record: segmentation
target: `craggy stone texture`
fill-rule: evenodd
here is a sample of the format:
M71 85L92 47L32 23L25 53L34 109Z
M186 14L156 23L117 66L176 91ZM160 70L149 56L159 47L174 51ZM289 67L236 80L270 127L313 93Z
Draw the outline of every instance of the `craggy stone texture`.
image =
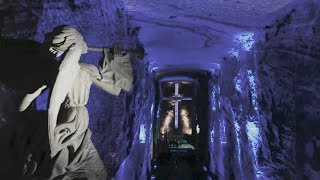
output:
M98 120L91 124L91 130L94 132L92 140L97 143L97 149L100 150L101 157L106 164L109 173L117 179L129 179L133 177L138 177L142 176L142 179L145 179L147 170L149 168L151 162L150 157L151 135L150 135L153 116L153 108L155 93L153 77L149 75L147 69L145 68L146 64L140 60L134 59L132 62L133 66L134 82L132 90L128 93L122 93L112 102L108 106L98 107L102 113L98 115ZM141 143L143 137L145 138L145 142ZM104 97L105 101L108 101L108 97Z
M213 72L211 80L209 84L210 98L210 108L211 106L209 125L209 136L210 142L209 146L211 158L210 159L210 170L213 177L225 179L258 179L262 177L268 177L265 172L269 163L270 155L270 150L266 140L267 124L267 119L262 115L263 111L260 106L259 101L262 93L260 90L261 85L258 78L252 54L248 53L246 56L234 57L228 57L224 58L223 63Z
M291 7L286 9L283 14L279 15L274 22L265 28L266 31L265 40L259 43L257 50L257 56L259 67L258 71L264 94L265 106L272 112L268 114L272 121L273 127L269 126L269 130L278 131L278 136L274 137L275 142L269 141L270 146L276 150L273 159L284 164L300 179L318 179L320 176L320 161L319 157L320 149L319 142L320 138L319 129L320 125L319 121L320 115L319 95L320 85L320 65L319 61L320 55L320 32L320 3L317 1L306 1L302 2L297 2Z
M121 173L117 173L119 168L125 168L127 172L135 173L139 176L146 176L147 167L150 160L150 139L149 141L151 126L152 112L150 109L154 96L153 80L148 71L147 65L143 60L132 57L132 62L134 78L134 84L131 92L123 92L118 96L112 96L95 87L92 87L89 101L87 107L89 112L90 120L89 128L93 131L92 140L99 153L108 171L109 179L117 174L116 179L122 179ZM83 35L84 39L90 47L109 47L115 44L121 48L135 48L140 45L137 38L138 29L130 26L121 1L106 0L88 1L79 0L69 1L48 0L44 1L28 1L9 0L0 3L1 35L3 37L14 39L26 39L43 43L46 34L52 31L55 26L62 25L70 25L74 27ZM6 103L6 106L1 106L1 121L0 125L2 129L6 127L8 121L12 120L17 114L17 110L23 94L9 88L4 85L0 93L1 105ZM82 57L82 61L90 62L97 65L102 56L102 53L94 52L90 52ZM140 125L144 124L146 139L144 144L139 142ZM46 97L44 96L38 99L36 105L41 109L45 109ZM1 138L7 146L8 142L4 140L6 133ZM23 59L22 60L27 61L30 59ZM3 172L8 174L11 172Z
M137 62L133 72L135 77L134 88L128 95L126 109L130 110L126 120L114 123L114 127L112 133L115 138L111 138L115 143L116 146L112 154L115 165L113 166L117 168L120 161L121 165L116 174L115 179L147 179L151 170L152 136L152 121L154 117L154 112L155 90L153 76L149 75L144 63L140 62ZM118 137L114 136L118 133ZM124 161L120 160L124 158Z
M23 95L20 91L16 91L6 86L2 83L0 81L0 142L1 146L0 153L0 166L2 169L0 172L0 176L3 178L8 177L12 178L16 177L11 174L16 172L13 170L16 166L15 167L15 162L13 159L9 159L8 157L11 152L12 151L8 148L9 144L10 136L10 131L9 131L12 124L14 122L18 119L18 113L17 113L20 101L21 101Z
M147 59L154 68L165 69L172 67L185 68L195 68L204 70L208 70L212 68L212 63L221 63L221 57L232 48L232 39L235 33L239 33L239 30L249 29L257 27L257 22L264 21L264 17L269 13L276 11L291 1L291 0L212 0L153 0L123 0L123 1L133 23L141 26L140 40L143 42L150 58Z
M212 109L210 126L212 142L210 146L211 158L210 169L214 176L225 179L235 178L240 179L320 179L320 165L319 154L320 150L319 121L319 76L320 71L319 56L320 39L319 32L320 22L319 15L320 5L318 1L303 1L294 3L276 14L272 14L275 18L260 32L256 34L255 38L257 42L248 53L240 53L240 57L227 57L213 73L210 88Z

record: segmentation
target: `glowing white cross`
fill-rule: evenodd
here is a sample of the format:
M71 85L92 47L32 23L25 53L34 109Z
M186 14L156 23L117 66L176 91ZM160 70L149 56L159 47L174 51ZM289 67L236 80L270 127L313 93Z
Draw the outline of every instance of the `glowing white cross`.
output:
M163 100L174 100L175 102L175 129L178 129L178 120L179 114L178 116L179 112L178 105L179 105L178 103L183 100L190 100L188 101L192 100L192 97L183 97L179 96L179 83L177 82L175 82L175 95L171 97L163 97Z

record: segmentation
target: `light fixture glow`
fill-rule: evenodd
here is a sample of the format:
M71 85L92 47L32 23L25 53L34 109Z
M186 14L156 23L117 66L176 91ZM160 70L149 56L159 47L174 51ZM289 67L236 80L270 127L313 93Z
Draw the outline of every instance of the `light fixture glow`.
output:
M170 126L169 126L174 116L174 114L173 110L169 110L167 113L166 117L164 119L163 124L160 130L162 134L164 134L168 132L170 132L171 129Z
M189 114L186 109L182 109L181 112L181 118L183 126L182 131L185 134L190 134L188 135L192 134L192 128L191 130L190 120L188 116Z

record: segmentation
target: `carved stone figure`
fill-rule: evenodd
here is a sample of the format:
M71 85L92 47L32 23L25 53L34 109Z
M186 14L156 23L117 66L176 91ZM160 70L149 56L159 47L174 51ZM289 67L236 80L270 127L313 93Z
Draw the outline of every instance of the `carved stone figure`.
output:
M32 154L27 154L24 173L29 175L36 174L37 170L45 168L52 168L50 175L47 179L67 179L82 178L86 177L90 179L106 179L106 174L104 166L95 148L90 139L92 133L88 128L89 118L86 106L88 100L90 91L90 86L94 84L110 94L118 95L122 89L128 91L131 89L133 78L129 51L124 51L114 48L112 53L110 49L106 48L99 49L95 48L91 48L91 50L103 51L105 56L99 69L93 65L82 62L79 62L81 55L86 53L88 48L81 35L77 30L69 26L64 26L53 38L49 51L58 57L62 55L63 59L60 64L59 71L52 89L48 110L48 142L50 149L50 157L48 160L51 167L44 163L37 165L37 163L32 161ZM40 95L43 90L47 88L46 84L31 94L27 94L21 103L19 111L25 111L33 100Z

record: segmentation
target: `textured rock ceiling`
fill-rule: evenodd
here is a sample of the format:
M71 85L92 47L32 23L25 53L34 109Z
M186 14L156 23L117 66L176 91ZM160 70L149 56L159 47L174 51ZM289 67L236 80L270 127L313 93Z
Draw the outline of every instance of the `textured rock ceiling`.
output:
M277 11L292 0L200 0L124 0L125 5L132 23L137 26L141 26L140 38L148 54L146 58L154 69L173 67L173 68L182 67L201 69L211 69L229 52L238 48L233 38L239 33L253 32L258 30L261 26L260 22L273 12Z

